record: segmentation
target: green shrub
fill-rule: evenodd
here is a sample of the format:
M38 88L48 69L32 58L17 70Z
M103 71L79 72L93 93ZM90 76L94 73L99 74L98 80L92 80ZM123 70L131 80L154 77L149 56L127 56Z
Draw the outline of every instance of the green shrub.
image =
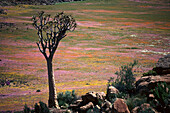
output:
M40 107L37 103L34 105L34 111L35 113L39 113L41 108Z
M157 75L156 71L151 70L147 71L149 72L143 73L143 76L147 76L151 75L156 76Z
M30 113L31 111L31 110L25 103L24 109L24 113Z
M168 88L166 83L164 82L160 83L158 83L158 86L153 90L152 91L153 94L155 99L157 100L154 102L153 103L157 102L155 103L157 104L153 104L159 106L160 106L161 113L162 112L164 112L165 108L167 108L170 103L170 90L169 92L170 89ZM155 107L157 106L153 106Z
M128 94L121 92L117 93L119 94L109 94L108 99L111 103L115 103L114 102L116 98L120 98L124 99L128 98Z
M46 104L40 101L39 103L40 105L40 113L50 113L49 109Z
M38 105L37 102L34 106L34 108L32 111L25 103L24 109L24 113L50 113L50 111L46 104L40 101Z
M146 97L136 96L132 96L134 97L127 98L126 103L130 111L132 111L132 109L138 106L142 105L142 104L147 102L147 98Z
M66 90L65 95L63 92L59 93L58 92L57 99L60 107L63 106L67 107L71 104L76 100L77 100L77 95L75 94L75 90L71 91L73 92L67 91Z
M135 75L133 73L133 68L136 64L137 66L137 62L135 59L134 62L123 66L121 66L120 70L115 73L117 75L117 79L116 77L115 82L113 77L108 80L108 85L111 85L117 88L120 92L129 93L130 93L129 91L133 90L135 86L134 87L135 79Z

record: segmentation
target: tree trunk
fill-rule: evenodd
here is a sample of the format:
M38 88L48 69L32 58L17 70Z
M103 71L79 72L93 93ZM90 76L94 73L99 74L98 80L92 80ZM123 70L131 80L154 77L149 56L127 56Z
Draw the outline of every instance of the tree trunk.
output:
M55 81L54 76L53 69L52 65L53 67L52 60L51 58L47 58L46 60L47 60L48 75L49 90L49 97L48 104L49 108L56 107L54 108L59 108L58 102L57 99L57 95L55 85Z

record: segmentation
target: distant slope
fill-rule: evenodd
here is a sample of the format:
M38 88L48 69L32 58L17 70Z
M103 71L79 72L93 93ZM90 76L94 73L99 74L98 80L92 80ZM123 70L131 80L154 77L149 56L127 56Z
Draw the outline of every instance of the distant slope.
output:
M79 1L83 1L81 0L0 0L0 6L7 6L12 5L25 4L29 4L32 5L30 4L35 5L52 5L59 2L66 2Z

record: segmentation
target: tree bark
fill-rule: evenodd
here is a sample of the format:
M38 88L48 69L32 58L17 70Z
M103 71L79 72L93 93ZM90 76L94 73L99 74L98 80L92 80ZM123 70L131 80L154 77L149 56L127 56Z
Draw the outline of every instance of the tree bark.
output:
M56 107L54 108L59 108L58 102L57 99L57 95L55 86L55 82L53 70L52 58L48 58L46 59L47 61L47 66L48 72L48 76L49 90L49 97L48 104L49 108Z

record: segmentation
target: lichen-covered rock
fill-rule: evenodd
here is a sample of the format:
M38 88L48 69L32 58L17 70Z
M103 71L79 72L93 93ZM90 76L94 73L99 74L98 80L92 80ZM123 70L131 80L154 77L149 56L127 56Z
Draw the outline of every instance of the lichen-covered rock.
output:
M170 54L169 54L165 56L164 57L159 59L156 65L156 66L157 67L152 70L156 71L157 74L160 75L170 74Z
M130 113L130 112L127 105L126 104L123 99L117 98L116 99L112 106L112 113Z

